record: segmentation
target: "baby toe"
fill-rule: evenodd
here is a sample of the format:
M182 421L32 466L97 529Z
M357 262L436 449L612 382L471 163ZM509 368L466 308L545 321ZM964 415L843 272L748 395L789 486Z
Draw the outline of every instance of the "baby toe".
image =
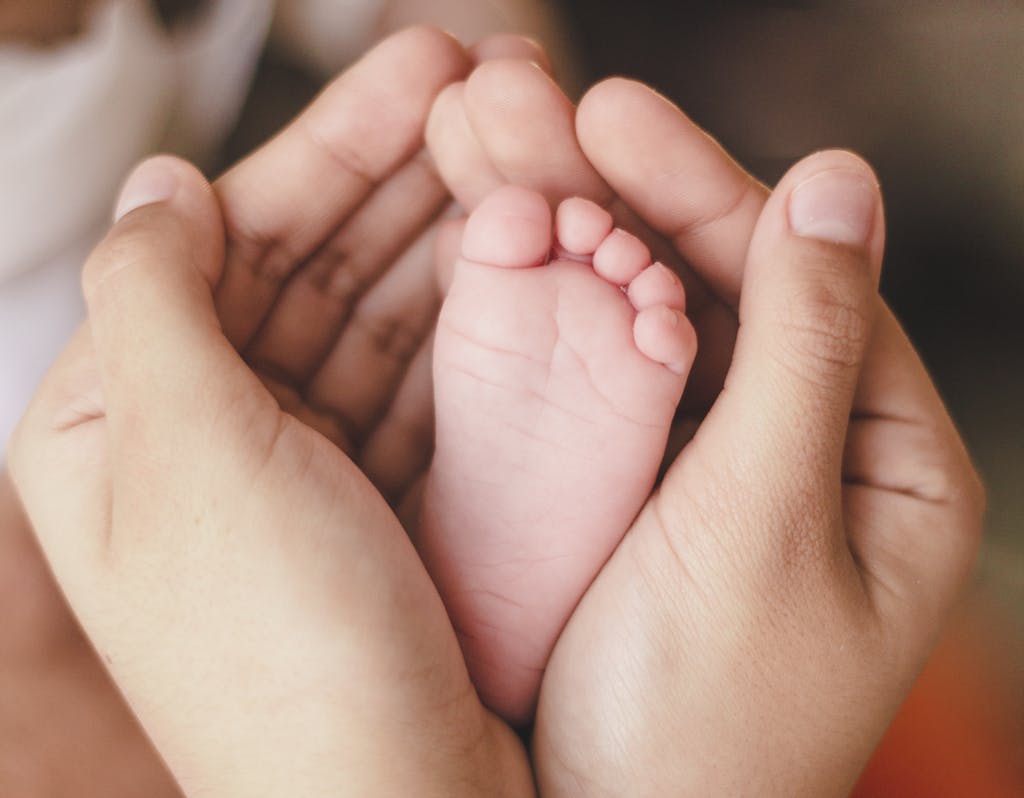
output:
M637 314L634 324L634 340L638 349L650 359L663 364L671 371L682 376L687 375L693 362L697 348L696 333L690 321L682 311L663 305L659 305L642 310Z
M562 202L557 209L555 219L556 237L559 248L567 255L590 257L613 229L613 220L610 213L595 203L580 197L573 197Z
M637 277L652 262L649 248L633 235L621 229L614 229L598 247L593 256L593 266L596 273L609 282L618 285L627 285Z
M545 199L538 193L516 186L503 186L486 197L468 219L462 239L462 257L472 262L505 268L526 268L541 265L547 261L551 249L552 225L550 209Z
M685 290L679 277L665 265L657 262L642 271L628 286L627 295L634 308L638 311L659 305L663 305L685 312Z

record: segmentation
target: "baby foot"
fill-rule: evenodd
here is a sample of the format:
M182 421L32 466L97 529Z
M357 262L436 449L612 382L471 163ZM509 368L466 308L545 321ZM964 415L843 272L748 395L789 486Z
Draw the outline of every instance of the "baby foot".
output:
M469 218L451 287L439 318L435 348L436 451L427 486L418 545L447 606L480 696L493 709L516 724L530 721L545 664L569 615L648 497L662 457L670 425L696 350L695 332L686 317L683 285L667 267L652 262L648 248L627 232L612 229L612 217L599 206L580 198L565 200L557 211L553 249L551 213L544 198L530 190L507 186L492 193Z

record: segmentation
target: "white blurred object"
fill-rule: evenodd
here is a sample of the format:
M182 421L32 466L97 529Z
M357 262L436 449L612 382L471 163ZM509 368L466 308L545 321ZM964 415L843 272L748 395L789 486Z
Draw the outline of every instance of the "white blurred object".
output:
M159 25L145 0L112 0L100 6L82 36L56 49L38 50L12 46L0 47L0 463L8 436L41 377L83 315L77 282L82 261L106 228L118 187L129 169L145 155L160 150L175 152L203 164L231 129L245 97L270 23L272 0L219 0L191 25L169 34Z
M60 47L42 50L0 45L0 467L9 434L42 376L84 314L78 288L80 265L106 228L119 185L133 165L154 151L171 151L206 167L237 120L273 21L275 43L296 60L326 77L356 59L369 44L395 27L428 20L450 28L469 26L461 33L472 38L507 27L515 30L548 29L550 22L545 0L277 0L208 0L199 16L169 32L155 18L149 0L99 0L84 34Z

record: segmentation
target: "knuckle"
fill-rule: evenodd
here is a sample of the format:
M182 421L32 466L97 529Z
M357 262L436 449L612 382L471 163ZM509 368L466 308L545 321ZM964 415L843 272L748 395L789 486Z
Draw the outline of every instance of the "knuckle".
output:
M966 449L949 420L943 425L925 430L917 448L918 471L921 475L918 493L936 503L951 505L956 509L967 525L980 528L985 512L987 500L985 486Z
M156 206L137 210L120 221L97 245L87 259L82 271L81 279L83 290L87 298L95 295L103 284L128 269L151 267L170 262L189 262L193 260L192 244L195 234L186 219Z
M857 368L862 358L872 330L871 306L864 286L848 279L829 279L830 273L825 273L808 280L791 292L781 311L780 325L784 331L784 355L805 374L810 370L811 376L827 378Z
M369 289L377 276L379 265L372 256L367 254L365 250L338 240L333 240L325 245L304 264L300 274L305 275L314 289L343 307L351 307Z
M226 211L224 219L227 262L236 267L241 267L246 271L273 284L280 284L291 274L298 259L288 248L286 237L275 228L263 228L252 224L244 218Z
M361 329L369 339L375 352L381 357L394 363L406 363L412 358L420 346L422 335L412 328L408 320L402 317L391 314L377 316L369 313L361 313L357 310L352 318L352 324Z

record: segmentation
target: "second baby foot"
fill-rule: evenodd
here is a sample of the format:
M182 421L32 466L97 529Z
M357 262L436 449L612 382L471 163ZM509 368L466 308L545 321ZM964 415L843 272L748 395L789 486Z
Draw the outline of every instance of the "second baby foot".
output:
M675 410L696 351L695 331L684 314L685 294L678 277L662 264L652 264L649 250L635 236L612 228L611 216L596 204L574 197L559 206L553 231L551 212L543 196L508 185L492 193L468 219L449 294L441 311L435 343L436 452L427 485L417 544L446 603L476 685L485 703L514 724L531 719L543 671L556 639L583 593L618 543L652 490Z

